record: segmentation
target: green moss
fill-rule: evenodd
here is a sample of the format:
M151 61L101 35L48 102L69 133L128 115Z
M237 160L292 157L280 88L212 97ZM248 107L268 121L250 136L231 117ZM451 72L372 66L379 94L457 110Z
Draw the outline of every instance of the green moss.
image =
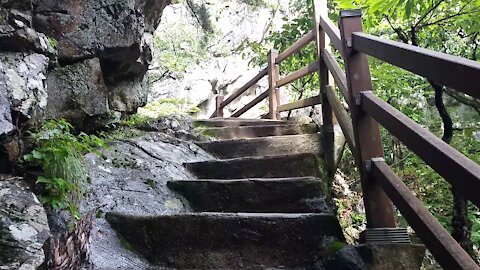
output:
M135 252L135 250L131 244L126 239L122 237L120 237L120 241L122 246L127 250L133 252Z
M203 129L198 129L199 134L205 137L214 138L218 137L217 136L216 132L212 129L205 128Z
M349 246L345 243L340 241L335 241L333 242L332 242L325 247L325 255L333 254L334 253L342 249L347 246Z

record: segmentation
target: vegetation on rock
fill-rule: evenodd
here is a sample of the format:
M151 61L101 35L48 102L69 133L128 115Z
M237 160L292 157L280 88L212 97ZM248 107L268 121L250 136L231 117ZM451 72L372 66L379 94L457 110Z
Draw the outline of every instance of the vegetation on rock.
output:
M34 149L28 154L24 156L24 165L32 167L37 166L41 167L41 175L38 176L37 181L42 187L42 194L41 199L43 203L51 206L55 209L64 209L69 211L73 217L80 219L80 213L77 205L84 192L84 186L88 179L88 173L83 158L83 154L93 152L98 154L96 148L101 147L107 147L102 139L94 135L89 135L82 133L75 135L73 126L63 119L46 121L37 131L30 133L30 138L34 144Z

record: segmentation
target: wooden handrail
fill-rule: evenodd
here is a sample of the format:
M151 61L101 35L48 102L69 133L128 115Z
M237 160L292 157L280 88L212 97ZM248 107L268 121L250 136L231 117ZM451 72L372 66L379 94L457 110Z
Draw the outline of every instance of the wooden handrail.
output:
M480 84L476 79L480 78L480 62L442 53L403 43L384 39L374 36L362 33L353 33L353 48L358 51L365 53L374 57L422 76L441 84L455 89L476 98L480 98Z
M335 49L337 49L343 56L342 40L341 42L340 32L339 30L331 20L327 17L322 16L321 18L320 16L320 26L327 34L331 40L332 43Z
M262 93L253 100L246 105L244 107L232 114L232 117L238 117L240 116L253 107L257 104L264 99L268 97L269 92L268 90Z
M379 128L379 123L402 142L471 201L480 208L480 166L379 98L372 91L371 78L367 54L430 79L443 85L456 89L476 98L480 98L480 63L473 61L377 37L362 33L361 12L357 10L344 11L340 12L340 31L328 17L325 11L326 0L314 0L314 29L298 40L282 53L278 54L273 50L269 52L268 67L222 102L220 96L217 100L217 110L214 116L221 116L223 108L265 76L269 76L269 88L231 116L239 117L264 99L269 97L269 113L261 117L276 119L281 112L322 104L322 142L327 150L328 144L333 142L332 113L334 113L341 127L361 175L362 186L367 218L367 230L371 228L394 228L395 224L392 202L394 203L440 264L447 269L479 269L475 263L383 160L383 150ZM278 104L278 89L315 71L319 73L321 89L318 96L282 105ZM317 61L280 79L278 77L278 65L287 58L298 52L313 40L317 46L316 51ZM335 48L339 51L345 62L345 73L332 53L328 51L327 34ZM329 71L349 106L351 117L337 96L334 87L329 85ZM324 159L329 163L325 154Z
M285 104L278 106L278 111L281 112L289 111L307 107L310 107L316 105L321 104L321 96L316 96L312 97L293 102L286 104Z
M318 62L314 62L286 76L278 81L277 80L276 87L278 88L295 81L299 79L317 71L319 66Z
M298 40L284 51L278 55L278 56L275 63L279 64L285 60L289 57L297 53L312 41L314 40L315 35L312 29L310 32L309 32L304 36Z
M257 83L258 81L268 74L268 69L264 68L253 78L243 86L237 90L233 93L220 104L221 108L225 107L235 99L245 92L247 90Z
M333 86L327 86L326 91L328 100L329 100L336 117L345 137L345 139L354 157L354 159L358 157L356 148L355 144L353 127L351 119L341 102L336 95ZM358 160L356 159L357 165L360 165Z
M425 207L422 203L382 159L371 159L371 173L376 182L378 182L389 196L405 218L415 231L417 236L420 238L444 269L480 269L477 265L448 232Z
M331 73L341 92L343 96L349 105L350 106L351 106L351 102L349 97L348 90L346 75L345 74L338 63L330 52L326 50L325 49L322 53L322 57L327 67Z
M470 200L476 205L480 207L480 198L479 194L480 188L480 166L418 124L387 103L374 95L370 92L363 92L361 96L361 105L363 110L372 116L390 132L427 163L431 167L451 184L459 190Z

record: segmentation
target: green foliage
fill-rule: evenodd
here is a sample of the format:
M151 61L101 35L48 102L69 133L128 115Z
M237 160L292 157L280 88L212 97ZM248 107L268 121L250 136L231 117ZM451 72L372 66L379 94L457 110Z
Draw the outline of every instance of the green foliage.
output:
M330 16L333 21L337 21L339 9L362 8L365 31L383 37L477 60L479 55L480 19L480 0L436 0L432 1L414 0L395 0L391 1L375 0L329 0ZM435 134L440 136L442 132L442 123L433 104L433 90L426 80L409 72L380 61L370 58L370 63L374 93ZM396 172L446 228L450 228L452 212L452 196L449 184L416 156L402 145L386 131L382 129L382 138L387 162L391 164ZM292 4L298 16L294 18L285 18L285 24L281 31L272 33L265 43L251 44L254 58L253 65L265 65L267 52L271 47L283 51L311 29L311 1L294 1ZM451 145L476 162L480 164L480 142L477 137L480 132L480 115L474 110L447 96L445 102L454 121L454 126L459 128L454 135ZM285 75L313 62L315 54L314 46L306 48L283 64L281 73ZM360 194L359 175L350 151L347 150L340 164L340 169L349 181L351 189ZM343 221L351 227L365 222L364 216L356 211L357 202L348 203L342 199L336 201ZM472 239L477 248L480 246L480 211L471 205L470 215L473 225ZM316 78L310 82L300 81L294 88L301 89L301 85L314 93L318 93L318 82ZM403 219L398 220L406 225Z
M136 117L140 117L142 119L155 119L164 116L172 115L176 114L191 115L196 113L200 111L200 109L189 102L181 99L168 98L170 99L163 99L152 102L148 104L144 107L139 109Z
M30 153L24 156L24 161L27 166L40 166L42 169L42 175L38 177L37 182L43 186L43 192L41 199L43 203L51 206L55 209L67 209L76 219L80 218L80 215L77 204L80 199L83 195L84 186L88 178L88 173L85 166L82 155L89 152L99 153L95 148L100 147L106 147L104 141L98 137L81 133L78 136L73 134L74 128L65 119L51 120L43 124L37 131L30 134L30 138L35 146L34 150Z
M202 42L202 34L198 32L195 28L182 21L176 21L168 24L161 28L164 30L154 37L155 56L159 65L152 73L150 77L150 81L154 81L159 79L169 73L176 74L181 74L191 65L197 63L198 61L206 56L207 52L203 43Z
M47 39L49 44L52 48L57 49L59 44L57 40L55 38L49 37Z

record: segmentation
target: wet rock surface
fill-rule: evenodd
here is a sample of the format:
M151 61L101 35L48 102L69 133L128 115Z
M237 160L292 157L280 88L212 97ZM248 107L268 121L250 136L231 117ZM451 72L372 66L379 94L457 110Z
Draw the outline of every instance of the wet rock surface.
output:
M90 124L86 122L93 116L99 116L107 114L109 110L108 103L108 90L104 82L100 63L99 59L95 58L63 67L59 67L51 71L47 76L48 94L48 101L46 109L46 118L56 118L60 117L66 119L76 126L86 127Z
M234 213L238 212L277 213L333 213L333 206L329 203L328 194L324 191L325 184L321 179L310 177L303 178L256 179L232 180L190 180L170 181L167 186L182 195L189 203L194 211L201 212L230 212Z
M88 196L82 206L83 211L94 209L96 213L93 218L93 225L90 262L93 269L147 269L152 265L141 256L134 252L127 242L118 237L105 219L105 212L119 212L138 215L163 215L188 212L189 208L174 192L167 188L167 181L175 179L195 179L183 166L182 163L209 159L214 158L192 143L184 141L163 133L155 132L147 132L142 136L115 142L111 144L110 149L104 151L103 159L93 154L85 156L90 168L91 182Z
M200 178L207 179L229 179L252 178L279 178L292 177L319 176L319 165L317 156L313 154L299 154L297 155L267 156L268 157L252 157L222 160L216 160L191 163L184 164L189 170Z
M0 55L0 124L0 135L12 131L15 123L18 119L13 119L14 117L29 118L37 119L42 117L44 111L47 105L47 99L48 95L46 87L46 77L49 59L45 56L41 54L17 53L2 52Z
M43 263L45 258L42 247L49 236L50 232L45 211L42 205L38 200L34 193L31 192L21 178L11 178L4 180L0 179L0 269L20 269L24 270L31 269L35 269Z
M341 230L334 215L318 214L282 214L208 213L156 216L145 216L108 213L107 219L132 245L139 252L155 264L166 267L189 269L283 269L311 268L318 257L321 247L320 243L328 243L331 239L342 238Z
M240 157L263 156L281 155L287 153L291 154L312 153L322 156L321 134L310 134L308 135L300 135L278 136L259 138L255 138L236 140L224 140L209 142L199 143L200 148L201 147L218 158L224 159Z
M377 270L384 269L396 269L401 270L420 269L425 255L425 248L423 245L413 244L360 244L362 245L348 246L337 251L326 258L323 263L323 269L330 270L365 270L370 269Z
M119 118L114 113L131 114L147 102L147 87L145 75L152 59L153 32L158 25L165 6L170 4L170 0L100 0L63 1L49 0L23 0L17 1L5 0L0 3L0 91L0 123L4 124L0 130L0 134L10 132L17 112L21 112L22 120L17 122L21 125L30 120L31 125L46 119L65 117L73 123L77 129L95 129L104 126L109 118ZM45 110L47 98L49 105L48 114L40 114ZM91 120L89 124L85 123L86 118ZM19 88L22 93L19 99Z

